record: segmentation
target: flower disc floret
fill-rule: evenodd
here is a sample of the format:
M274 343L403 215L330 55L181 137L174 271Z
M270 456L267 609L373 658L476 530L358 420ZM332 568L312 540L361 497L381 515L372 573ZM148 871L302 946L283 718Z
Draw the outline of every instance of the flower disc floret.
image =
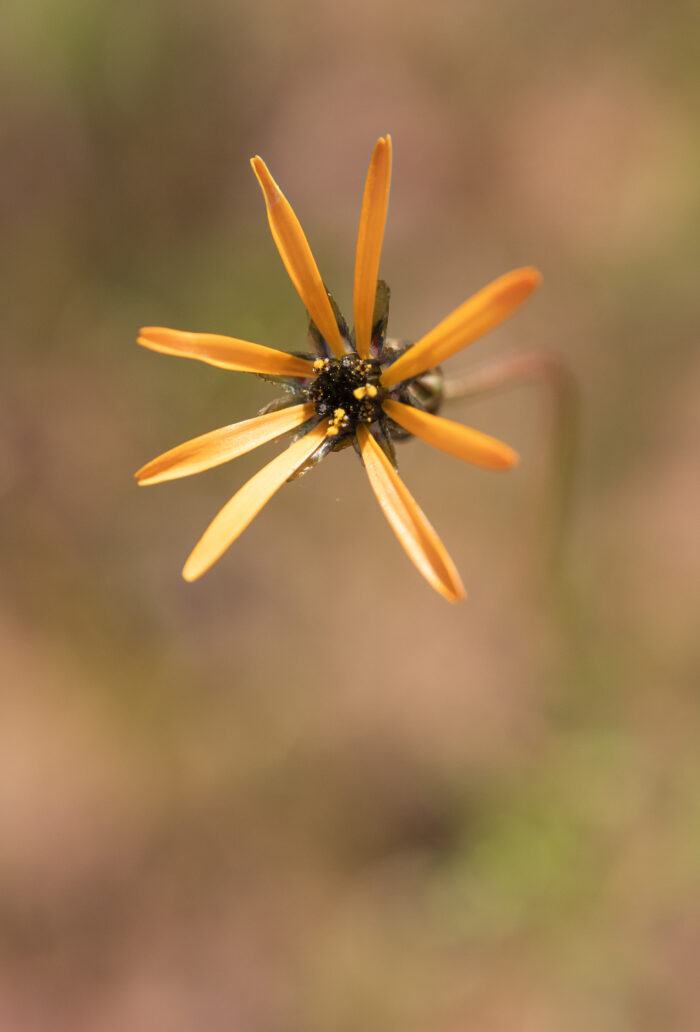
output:
M381 404L387 392L379 385L381 370L379 362L372 359L364 359L355 354L349 354L337 359L317 359L313 366L317 375L308 389L308 399L315 404L317 416L330 419L327 435L332 437L354 432L359 423L370 424L380 417L382 411Z

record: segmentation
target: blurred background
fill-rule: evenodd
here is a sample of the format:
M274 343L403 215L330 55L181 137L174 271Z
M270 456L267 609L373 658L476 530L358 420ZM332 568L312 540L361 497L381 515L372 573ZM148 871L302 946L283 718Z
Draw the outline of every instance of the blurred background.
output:
M2 181L0 196L2 322L0 668L0 1029L15 1032L242 1030L246 1032L514 1032L694 1030L700 1027L700 716L697 282L700 12L693 2L486 0L321 2L31 0L5 11L0 46ZM555 441L546 389L534 384L443 410L516 446L523 460L508 476L480 472L413 440L399 451L402 475L456 559L470 597L451 607L424 583L398 547L351 450L281 491L221 562L193 586L180 579L182 563L216 511L280 446L270 445L206 475L140 490L132 471L181 440L252 415L275 394L261 380L138 349L135 331L145 323L224 333L291 350L305 348L305 315L276 253L248 158L261 153L297 210L328 285L349 314L356 228L366 164L375 138L389 131L394 139L393 191L381 271L392 287L391 334L416 339L487 281L522 263L540 267L545 284L512 321L449 362L454 373L491 358L545 348L564 358L579 381L581 421L573 499L560 565L551 570Z

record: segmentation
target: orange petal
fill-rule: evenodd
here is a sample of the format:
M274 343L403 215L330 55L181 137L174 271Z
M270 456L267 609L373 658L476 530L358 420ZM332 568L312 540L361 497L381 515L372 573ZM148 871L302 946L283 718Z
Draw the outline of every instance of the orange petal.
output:
M354 328L357 353L364 357L369 355L374 308L381 251L389 200L392 160L391 136L377 140L371 157L366 179L361 210L356 255L354 286Z
M432 330L410 348L382 374L381 383L388 388L399 382L416 376L428 369L439 364L501 323L517 309L541 281L541 274L531 266L512 271L494 281L465 302Z
M158 352L197 359L218 367L230 370L281 376L308 377L315 375L311 361L250 342L216 334L186 332L160 327L145 327L140 330L138 344Z
M299 426L314 415L315 406L311 403L289 407L212 431L188 441L164 453L141 468L135 475L140 485L149 485L194 474L224 463L250 451Z
M428 443L460 459L488 469L505 470L516 464L518 460L518 454L506 444L490 436L464 425L420 410L414 407L387 398L382 406L386 414L408 432L421 438Z
M271 175L265 163L258 155L250 161L264 195L270 228L279 252L287 271L309 314L335 354L340 358L346 352L324 284L301 226L291 206Z
M360 424L357 428L357 435L370 483L386 517L408 556L431 585L450 602L455 602L467 596L456 568L434 530L366 426Z
M183 577L189 581L195 580L209 568L238 537L272 496L299 467L309 458L326 436L328 421L324 421L293 444L255 474L233 497L216 516L190 555L183 570Z

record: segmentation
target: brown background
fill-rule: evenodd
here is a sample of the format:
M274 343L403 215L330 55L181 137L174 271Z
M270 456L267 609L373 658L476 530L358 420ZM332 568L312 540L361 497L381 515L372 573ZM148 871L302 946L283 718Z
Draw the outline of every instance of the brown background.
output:
M313 3L39 0L10 7L0 37L2 338L0 654L0 1028L20 1032L224 1032L556 1032L697 1029L700 1025L699 573L698 128L700 19L694 3L498 1ZM551 435L543 392L533 386L452 408L450 414L505 439L522 452L521 467L504 477L475 470L414 441L400 450L401 471L458 562L470 599L453 608L429 590L399 550L351 451L281 492L214 570L193 586L180 580L181 565L210 518L276 446L191 480L137 490L132 470L183 439L251 415L273 395L260 381L137 349L139 324L219 331L287 349L304 348L304 314L273 247L248 157L260 152L296 208L327 281L347 313L362 180L373 141L388 130L394 136L394 185L382 269L393 290L390 331L417 338L472 292L508 268L531 263L543 269L544 287L510 323L451 362L452 371L494 356L545 346L566 358L578 378L583 410L576 487L563 567L548 573Z

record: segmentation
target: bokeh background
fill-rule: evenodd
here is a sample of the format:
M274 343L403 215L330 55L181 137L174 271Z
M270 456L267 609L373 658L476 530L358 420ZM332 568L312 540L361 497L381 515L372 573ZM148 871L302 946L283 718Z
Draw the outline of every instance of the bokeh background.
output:
M0 45L2 188L0 195L2 325L0 665L0 1029L16 1032L224 1032L692 1031L700 1027L700 696L698 237L700 233L700 13L695 2L502 0L306 2L32 0L5 10ZM563 358L577 379L582 412L571 511L557 565L553 566L556 431L546 386L534 384L451 407L449 414L509 441L523 454L519 469L505 476L477 471L414 441L400 450L401 472L457 560L470 596L452 608L423 582L398 548L351 450L281 491L220 564L193 586L180 580L182 561L217 510L278 445L207 474L144 490L131 477L141 463L184 439L255 413L274 393L260 380L137 349L136 328L147 323L227 333L281 348L304 348L305 316L274 248L248 157L261 153L297 210L327 281L348 311L360 195L371 146L386 131L394 137L395 179L381 272L392 285L391 333L415 339L488 280L521 263L541 267L545 285L514 319L449 363L453 372L496 357L544 348Z

